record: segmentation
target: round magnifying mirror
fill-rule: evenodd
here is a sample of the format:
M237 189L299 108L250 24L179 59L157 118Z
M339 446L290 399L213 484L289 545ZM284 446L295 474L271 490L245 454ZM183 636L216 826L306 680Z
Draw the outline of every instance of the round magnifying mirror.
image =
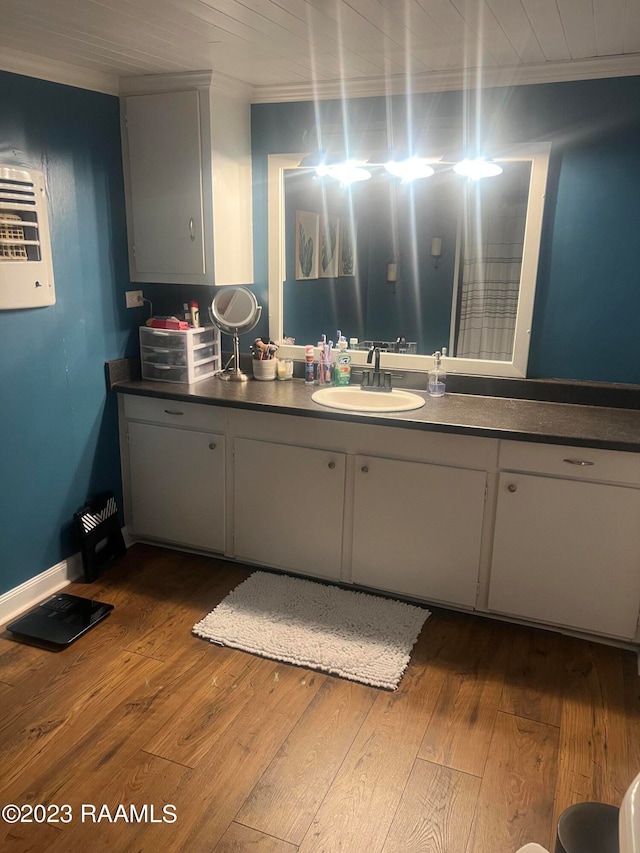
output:
M243 287L225 287L217 292L211 304L209 311L212 322L222 331L227 334L233 335L233 356L225 369L217 375L222 379L236 381L247 381L247 376L240 370L239 359L239 336L253 329L258 322L262 311L253 292Z
M213 322L223 331L228 334L232 334L236 331L240 334L250 331L257 323L261 314L261 309L253 292L243 287L227 287L217 292L212 302L210 311Z

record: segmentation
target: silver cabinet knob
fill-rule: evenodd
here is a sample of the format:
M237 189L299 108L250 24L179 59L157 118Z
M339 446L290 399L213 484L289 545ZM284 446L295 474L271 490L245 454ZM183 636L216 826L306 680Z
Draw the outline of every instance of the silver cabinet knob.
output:
M368 466L365 465L361 467L361 472L365 474L366 474L370 471L369 470Z
M208 446L210 450L215 450L216 448L216 443L214 442L210 442Z
M592 461L585 460L573 458L565 458L563 461L568 464L584 467L593 466L595 463Z
M189 233L191 241L194 242L195 240L194 219L190 217L189 224Z
M517 490L517 485L512 483L510 484L509 484L507 488L510 493L515 493Z
M328 463L328 467L330 470L334 470L336 466L334 461L332 461Z

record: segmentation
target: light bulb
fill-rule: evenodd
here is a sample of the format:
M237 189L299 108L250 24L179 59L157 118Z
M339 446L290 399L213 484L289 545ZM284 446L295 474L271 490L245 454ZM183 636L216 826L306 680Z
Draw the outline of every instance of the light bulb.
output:
M335 179L346 185L356 182L367 180L372 177L372 173L366 169L362 168L359 164L354 161L347 161L326 166L326 174L330 177Z
M407 159L398 161L391 160L384 164L386 171L406 182L434 175L434 170L424 158L412 157Z
M474 180L478 180L487 177L497 176L503 172L503 168L493 161L482 157L474 159L466 159L454 165L453 169L456 173Z

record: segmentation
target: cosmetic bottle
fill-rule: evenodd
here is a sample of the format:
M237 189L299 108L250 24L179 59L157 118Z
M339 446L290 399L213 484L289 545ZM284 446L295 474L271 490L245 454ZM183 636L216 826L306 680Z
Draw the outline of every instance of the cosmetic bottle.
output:
M190 323L194 328L198 328L200 326L199 313L199 309L197 301L191 301L189 306L190 312Z
M445 394L446 374L441 366L441 351L436 351L433 355L435 361L433 366L428 372L428 395L435 397L443 396Z
M305 384L312 385L314 384L315 372L314 368L315 356L313 345L307 345L305 348Z
M347 352L343 350L339 350L336 359L334 370L334 386L347 386L350 384L351 370L351 355Z

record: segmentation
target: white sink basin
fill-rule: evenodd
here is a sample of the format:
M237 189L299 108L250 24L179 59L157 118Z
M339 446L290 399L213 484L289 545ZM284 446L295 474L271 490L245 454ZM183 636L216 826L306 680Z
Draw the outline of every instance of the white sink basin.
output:
M351 411L374 412L397 412L417 409L425 405L425 399L416 394L400 389L395 389L390 392L370 391L352 387L326 387L312 393L312 401L331 408Z

